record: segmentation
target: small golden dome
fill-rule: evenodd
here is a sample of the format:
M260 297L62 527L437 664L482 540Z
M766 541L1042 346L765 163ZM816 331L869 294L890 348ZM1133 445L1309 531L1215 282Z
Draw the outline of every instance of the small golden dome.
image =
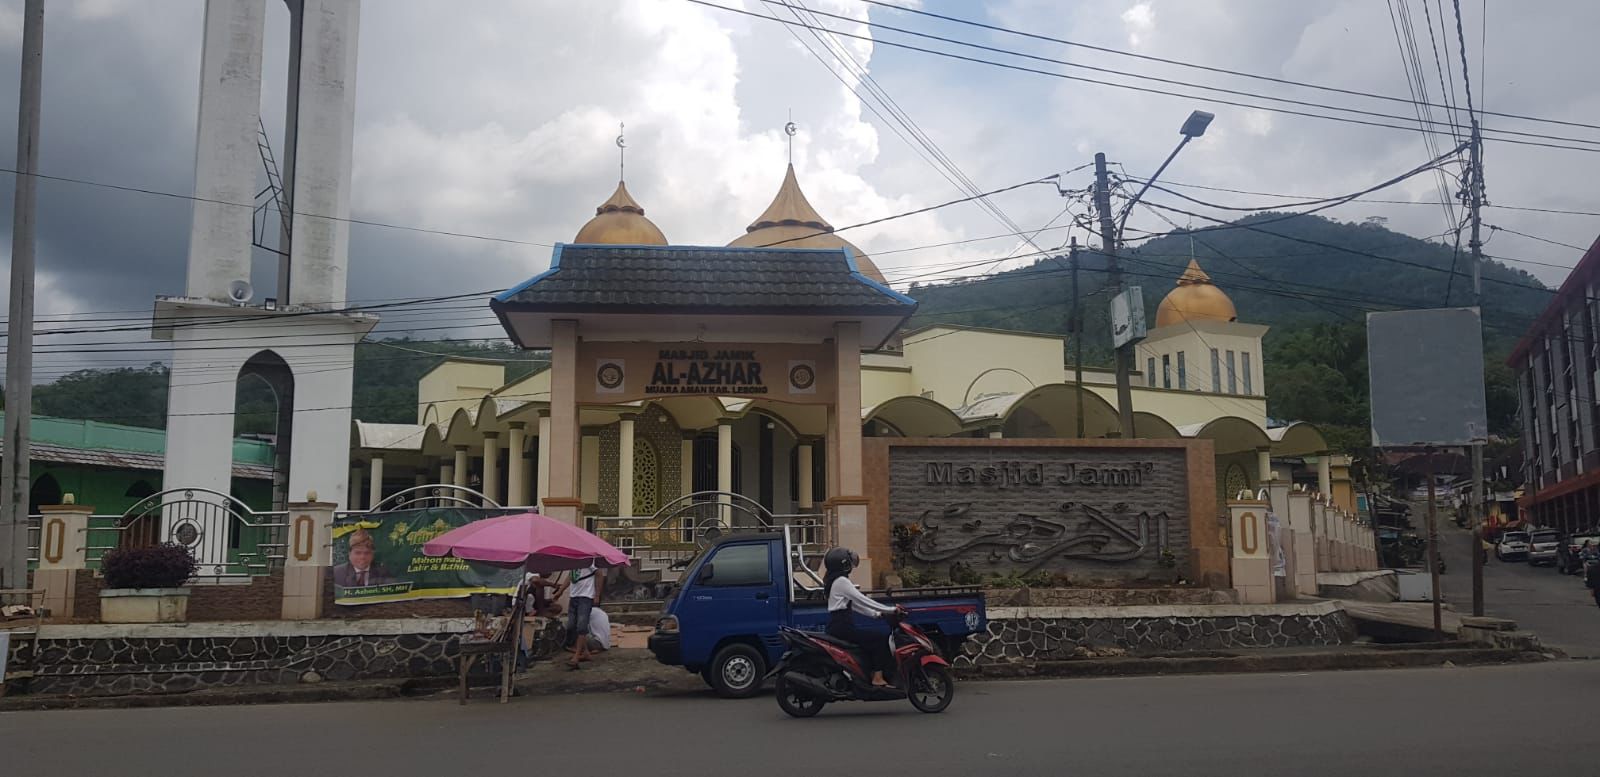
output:
M629 195L624 183L620 182L610 199L596 209L596 215L580 229L573 242L580 244L658 245L668 245L667 237L644 215L644 209Z
M1237 312L1230 298L1214 284L1193 258L1177 282L1177 286L1161 302L1156 315L1156 328L1198 320L1210 320L1232 322L1237 320Z
M869 257L857 247L834 233L834 228L815 211L799 187L793 166L789 164L780 191L765 211L747 229L747 233L729 243L729 247L784 247L833 249L848 248L853 253L857 268L862 274L881 284L888 285L887 281Z

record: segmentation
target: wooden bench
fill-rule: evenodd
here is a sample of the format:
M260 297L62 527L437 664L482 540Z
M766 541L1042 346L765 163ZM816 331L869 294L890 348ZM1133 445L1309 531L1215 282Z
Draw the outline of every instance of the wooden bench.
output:
M463 636L459 643L459 704L466 705L469 695L469 671L481 659L492 656L501 656L500 703L507 703L511 695L518 654L522 647L522 636L527 597L525 586L519 586L510 608L504 615L494 618L498 622L489 629L488 638L474 638L484 630L475 628L473 635ZM481 623L485 616L480 610L474 615Z
M29 680L34 674L32 665L7 672L10 654L13 650L12 644L28 640L34 643L30 652L36 662L38 649L38 637L43 618L43 602L46 591L39 589L0 589L0 608L17 605L24 605L30 608L30 612L24 616L6 617L0 609L0 632L4 632L7 638L5 647L0 649L0 696L4 696L9 682Z

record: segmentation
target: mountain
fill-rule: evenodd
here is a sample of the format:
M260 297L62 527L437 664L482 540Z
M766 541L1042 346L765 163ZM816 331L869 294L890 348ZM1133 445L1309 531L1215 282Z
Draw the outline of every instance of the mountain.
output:
M1156 236L1119 257L1129 283L1140 286L1151 317L1192 256L1234 301L1243 321L1271 325L1264 359L1271 417L1317 422L1343 449L1357 451L1366 445L1367 403L1364 314L1368 310L1469 304L1470 281L1465 258L1456 259L1453 247L1400 234L1377 225L1345 223L1319 217L1264 213L1226 225ZM920 307L911 326L945 323L1056 333L1070 333L1071 275L1066 257L1055 257L979 279L911 287ZM506 360L508 381L525 375L543 363L508 344L400 339L357 345L354 384L355 417L366 421L408 423L416 419L417 380L445 354ZM35 413L161 427L166 413L168 370L158 363L145 368L80 371L35 388ZM1516 393L1511 371L1502 364L1513 343L1548 301L1551 293L1529 274L1492 261L1483 268L1486 380L1491 429L1499 435L1515 436ZM1084 347L1086 364L1110 364L1106 256L1086 250L1081 257L1080 283L1085 305ZM276 404L264 384L246 380L239 385L237 433L271 433Z
M1312 215L1262 213L1214 227L1176 231L1125 250L1119 259L1128 283L1139 286L1150 318L1192 257L1233 300L1243 321L1270 325L1265 354L1270 415L1321 423L1349 449L1363 445L1367 420L1364 313L1369 311L1471 304L1471 280L1464 246L1458 258L1453 246L1408 236L1374 224L1341 222ZM1028 266L973 280L913 286L909 294L921 303L912 326L945 323L1070 334L1071 273L1065 256L1044 258ZM1492 429L1499 434L1515 434L1516 397L1511 373L1502 363L1514 343L1552 296L1533 275L1491 260L1483 267L1486 380ZM1083 296L1085 363L1110 364L1106 256L1085 250L1080 257L1080 290Z
M506 343L447 341L416 341L404 338L357 344L356 351L353 406L355 418L368 422L413 423L416 419L418 379L447 355L506 360L507 381L521 378L545 362ZM164 364L153 363L147 367L77 371L34 389L34 412L43 415L161 428L165 422L170 371ZM244 379L237 388L235 433L272 434L277 411L276 401L265 382Z

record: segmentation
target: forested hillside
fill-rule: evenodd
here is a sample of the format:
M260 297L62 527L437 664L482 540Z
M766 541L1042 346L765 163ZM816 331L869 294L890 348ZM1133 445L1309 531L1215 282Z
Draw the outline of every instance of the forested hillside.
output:
M1364 314L1371 310L1471 304L1471 287L1465 255L1457 259L1451 245L1414 238L1375 225L1343 223L1314 216L1284 216L1268 212L1229 225L1159 236L1126 251L1121 261L1129 283L1141 286L1149 318L1193 255L1235 303L1242 321L1271 325L1264 354L1270 413L1275 418L1323 423L1335 439L1351 450L1365 445L1368 406ZM913 326L939 322L1067 334L1072 279L1064 256L979 279L913 287L911 293L921 304ZM358 345L355 377L354 416L369 421L412 422L415 418L417 379L446 353L507 360L507 380L518 378L543 363L505 343L401 340ZM158 427L164 423L169 375L161 364L141 369L83 370L36 389L36 413ZM1506 353L1551 296L1531 275L1492 261L1484 269L1485 330L1490 421L1495 433L1513 435L1516 401L1511 372L1502 365ZM1084 360L1091 364L1110 364L1105 256L1084 252L1080 280L1085 305ZM272 428L276 402L263 384L248 379L239 385L239 433L268 433Z

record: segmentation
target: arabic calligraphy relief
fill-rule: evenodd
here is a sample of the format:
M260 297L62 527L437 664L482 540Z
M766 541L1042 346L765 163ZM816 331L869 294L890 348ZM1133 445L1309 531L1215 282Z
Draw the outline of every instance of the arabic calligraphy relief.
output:
M1169 571L1189 556L1187 472L1182 452L1055 448L906 448L893 449L890 464L890 505L897 564L937 575L961 566L985 576L1018 576L1041 572L1108 577L1142 578Z

